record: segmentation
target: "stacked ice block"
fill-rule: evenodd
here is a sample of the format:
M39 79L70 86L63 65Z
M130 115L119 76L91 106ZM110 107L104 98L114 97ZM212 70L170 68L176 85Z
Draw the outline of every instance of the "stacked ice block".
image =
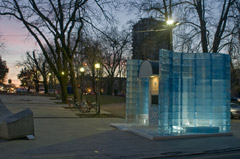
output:
M179 135L199 133L226 133L230 132L230 59L228 55L216 53L198 53L192 54L171 52L166 50L161 50L159 54L159 88L158 105L151 105L151 101L149 99L149 81L150 77L139 78L139 71L142 60L128 60L127 65L127 86L126 90L127 94L126 101L126 119L127 123L133 123L143 125L157 125L158 135ZM154 114L154 118L150 116ZM157 118L158 122L155 122Z
M139 93L138 91L139 95L139 99L138 102L139 102L136 113L137 113L137 120L139 124L147 125L149 122L149 101L150 103L149 98L149 78L139 78Z
M139 87L138 78L139 68L142 61L140 60L128 60L127 63L127 76L126 93L126 122L131 123L136 123L139 122L135 119L137 119L137 110L140 111L136 108L139 108Z
M230 63L230 59L228 55L216 53L198 53L194 54L178 53L165 50L161 50L159 56L159 100L159 132L164 134L175 133L207 133L230 132Z

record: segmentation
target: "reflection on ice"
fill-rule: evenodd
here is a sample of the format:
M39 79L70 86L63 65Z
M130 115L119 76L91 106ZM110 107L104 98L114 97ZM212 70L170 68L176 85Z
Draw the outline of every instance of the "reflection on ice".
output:
M126 123L118 124L112 124L116 127L122 129L147 135L164 136L175 136L199 134L207 134L230 133L230 59L228 55L216 53L212 54L208 53L198 53L194 54L178 53L165 50L161 50L159 54L159 61L128 60L127 67L127 81L126 114Z

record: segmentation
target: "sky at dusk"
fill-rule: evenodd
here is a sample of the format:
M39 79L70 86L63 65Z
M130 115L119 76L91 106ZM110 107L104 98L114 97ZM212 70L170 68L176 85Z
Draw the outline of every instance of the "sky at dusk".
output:
M8 79L12 79L12 83L13 83L19 86L20 82L17 78L17 74L19 73L20 69L21 68L16 68L17 61L22 61L23 57L24 57L26 52L29 51L39 48L36 44L34 39L30 36L28 36L28 32L23 27L20 23L14 20L9 20L8 18L2 17L0 19L0 34L2 35L2 39L0 40L3 40L5 46L4 51L1 55L3 60L5 60L9 69L9 72L5 81L8 81Z
M36 49L39 50L39 48L34 39L28 33L21 23L13 19L9 20L8 18L4 17L0 17L0 35L2 35L1 41L2 39L3 41L5 46L4 53L1 53L2 59L5 60L9 69L9 73L8 73L5 81L7 82L9 78L13 81L11 82L17 85L17 87L20 83L21 82L17 79L17 75L21 69L22 68L16 68L16 65L18 61L22 61L22 60L25 56L26 52L31 52ZM119 12L117 13L118 21L119 19L121 25L126 25L127 22L132 19L135 19L133 15L129 15L126 10L123 12Z

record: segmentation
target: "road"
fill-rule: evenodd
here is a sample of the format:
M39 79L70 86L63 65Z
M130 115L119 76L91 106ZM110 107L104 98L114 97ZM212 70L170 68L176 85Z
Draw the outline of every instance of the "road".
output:
M184 156L186 155L180 156L164 157L154 157L154 159L239 159L240 157L240 149L239 151L225 152L221 152L215 153L217 152L210 154L212 153L208 154L202 154L190 155ZM151 158L143 158L146 159L153 159L153 157Z

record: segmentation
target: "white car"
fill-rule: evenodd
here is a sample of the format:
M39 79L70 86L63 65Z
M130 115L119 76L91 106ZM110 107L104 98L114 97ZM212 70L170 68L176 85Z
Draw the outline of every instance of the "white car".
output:
M40 88L39 90L39 94L44 94L45 93L45 89L44 88Z
M233 119L235 117L240 118L240 105L239 105L235 103L231 103L231 118Z

